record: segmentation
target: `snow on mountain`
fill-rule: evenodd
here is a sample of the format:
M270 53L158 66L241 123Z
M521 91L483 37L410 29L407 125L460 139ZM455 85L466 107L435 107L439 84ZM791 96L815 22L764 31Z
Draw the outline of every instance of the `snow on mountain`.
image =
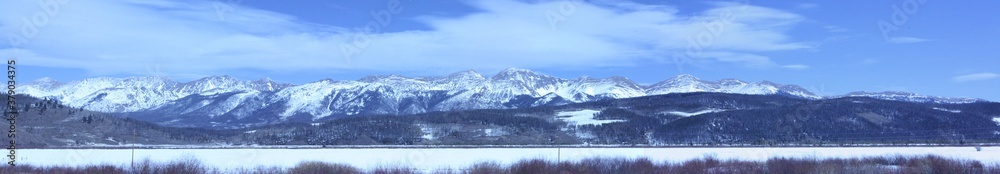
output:
M21 93L37 97L54 99L73 107L80 107L90 110L105 112L134 112L154 108L189 95L213 95L226 92L245 91L266 91L267 87L279 89L288 86L270 82L262 81L252 82L242 81L226 76L216 76L201 79L186 83L179 83L165 77L139 77L117 78L99 77L65 83L61 83L45 78L23 85L20 89Z
M179 83L164 77L94 78L63 84L50 79L40 79L21 88L22 92L30 95L57 99L71 106L106 112L131 112L155 109L168 109L179 114L195 113L212 117L229 113L241 117L264 108L277 108L282 111L277 113L282 119L301 114L309 115L316 119L332 115L420 113L430 111L494 108L498 109L592 101L601 99L624 98L681 92L698 92L702 91L756 94L774 94L779 89L770 83L748 83L731 79L718 82L704 82L691 75L681 75L649 87L640 86L625 77L563 79L523 69L508 68L488 78L474 71L457 72L444 77L412 78L395 75L370 76L354 81L341 81L325 80L299 85L279 84L267 79L244 81L228 76L212 76L184 83ZM201 96L186 100L178 100L193 95ZM253 98L254 105L243 104Z
M987 101L983 99L967 98L954 98L933 96L923 95L907 92L891 91L886 92L852 92L845 95L828 97L831 98L856 97L867 97L886 100L903 101L907 102L930 103L955 104L970 103Z
M711 92L760 95L783 94L810 99L818 99L822 98L801 87L793 85L782 85L767 81L750 83L734 79L723 79L715 82L709 81L705 81L691 75L686 74L682 74L667 80L648 86L646 89L648 95L655 95L675 93L706 92Z
M343 99L354 97L355 93L341 92L344 91L355 91L364 85L364 82L348 81L334 81L327 79L316 82L314 82L287 88L276 93L270 103L276 103L280 101L284 101L286 110L279 115L283 118L299 113L305 113L316 116L325 116L333 113L329 106L336 104L342 105L347 102ZM344 112L353 112L356 107L345 108Z
M620 122L624 122L626 120L598 120L594 119L597 113L601 112L597 110L579 110L577 111L561 111L557 114L557 118L570 124L571 125L598 125L610 123Z
M623 77L616 76L602 79L599 79L587 77L583 77L572 81L559 90L555 91L555 93L561 96L566 97L572 101L577 102L590 101L602 99L617 98L627 98L645 96L646 92L641 87L630 80Z
M370 76L355 80L338 81L327 79L299 85L281 84L266 78L247 82L228 76L214 76L183 83L163 77L93 78L64 83L45 77L18 88L21 93L38 97L56 99L70 106L111 113L141 112L154 115L160 114L164 122L183 124L186 118L189 122L211 120L215 122L227 122L238 121L257 123L267 120L288 120L293 119L314 120L338 116L373 114L409 114L438 111L477 109L503 109L549 105L558 105L607 99L626 98L674 93L711 92L760 95L779 94L811 99L823 99L800 86L778 84L766 81L748 82L732 79L705 81L691 75L683 74L652 85L642 86L624 77L563 79L523 69L509 68L487 78L474 71L457 72L443 77L407 77L395 75ZM886 99L921 102L972 102L977 100L950 99L904 93L852 93L847 96L865 96ZM685 112L676 114L702 114Z
M452 83L459 82L479 82L487 79L477 72L473 70L469 70L467 71L459 72L450 74L444 79L450 80L448 81Z
M691 75L686 74L682 74L661 82L652 85L647 88L647 94L651 95L655 95L675 93L703 92L708 92L718 87L710 83L712 82L703 81Z
M726 110L718 109L705 109L703 110L691 112L675 111L673 111L665 112L665 114L675 115L685 117L689 117L704 114L709 113L722 112Z
M542 96L556 91L565 84L567 80L554 77L533 72L529 70L513 68L509 68L500 72L491 78L491 86L497 87L490 91L494 92L498 92L513 95L519 95Z
M944 108L934 107L931 109L942 111L954 113L961 113L961 110L948 109Z
M73 82L65 83L59 83L44 79L23 85L21 89L20 93L42 98L47 98L54 99L73 107L81 107L92 110L107 112L129 112L154 107L172 99L175 99L186 95L174 93L163 89L175 87L178 83L169 79L160 77L140 77L118 78L91 78Z
M41 78L18 87L16 92L31 95L37 97L42 98L61 95L59 88L65 84L48 77L44 77L46 78Z

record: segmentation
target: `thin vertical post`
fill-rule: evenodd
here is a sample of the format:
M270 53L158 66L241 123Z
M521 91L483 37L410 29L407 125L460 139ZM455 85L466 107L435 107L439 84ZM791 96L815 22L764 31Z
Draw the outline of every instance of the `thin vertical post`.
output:
M135 145L135 139L136 131L134 127L133 129L132 140L132 144L131 161L131 166L133 173L135 172L134 163Z

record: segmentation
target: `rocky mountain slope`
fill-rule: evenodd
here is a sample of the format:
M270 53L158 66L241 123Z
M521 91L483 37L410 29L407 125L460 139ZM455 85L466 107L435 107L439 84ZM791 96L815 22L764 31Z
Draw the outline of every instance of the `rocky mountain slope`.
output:
M338 81L327 79L299 85L282 84L266 79L251 81L243 81L227 76L214 76L183 83L162 77L94 78L65 83L57 82L50 79L41 79L19 87L20 93L42 98L57 100L68 106L109 113L117 113L167 126L190 127L235 128L278 123L291 121L304 122L330 119L355 115L396 114L413 114L437 111L449 111L479 109L509 109L539 106L550 106L610 99L618 99L678 93L707 92L738 94L767 95L775 94L813 100L824 98L798 86L777 84L772 82L746 82L734 79L725 79L717 81L705 81L690 75L681 75L650 85L640 85L624 77L563 79L523 69L510 68L488 77L472 71L459 72L441 77L370 76L357 80ZM942 103L956 102L965 103L978 100L951 100L937 99L932 101ZM881 99L910 99L903 97L881 97ZM929 100L910 100L920 102Z

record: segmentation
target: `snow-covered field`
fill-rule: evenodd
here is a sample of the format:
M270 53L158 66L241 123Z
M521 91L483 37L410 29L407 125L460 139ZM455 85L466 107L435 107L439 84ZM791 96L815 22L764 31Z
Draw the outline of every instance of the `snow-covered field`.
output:
M678 162L708 156L712 156L721 159L765 160L771 157L802 157L806 158L853 157L896 155L922 155L933 154L951 158L980 160L987 164L1000 163L1000 147L983 147L982 151L977 151L972 147L893 147L804 148L557 148L439 148L415 149L224 149L135 149L135 157L137 161L146 158L155 161L167 162L186 157L193 157L207 164L221 169L250 168L257 166L269 166L290 167L302 161L320 161L350 164L362 168L371 168L379 166L405 166L431 170L445 168L461 168L477 162L490 161L509 164L522 159L535 158L554 160L577 160L590 157L645 157L657 161L667 161ZM130 164L132 150L128 149L23 149L18 151L18 164L45 165Z
M667 112L667 114L678 115L678 116L687 117L699 115L708 113L721 112L725 111L726 110L716 109L707 109L703 110L694 112L687 113L689 112L673 111Z
M561 119L572 125L599 125L607 123L622 122L626 120L598 120L594 119L595 114L601 112L597 110L580 110L578 111L564 111L557 114L557 118Z

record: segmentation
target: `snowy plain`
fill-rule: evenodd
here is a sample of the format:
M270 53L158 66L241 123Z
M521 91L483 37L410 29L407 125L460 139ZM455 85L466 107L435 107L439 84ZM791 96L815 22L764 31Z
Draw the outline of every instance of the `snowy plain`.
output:
M599 125L609 123L619 122L623 122L626 120L598 120L594 119L595 115L601 111L597 110L579 110L577 111L565 111L558 113L556 118L560 119L567 122L571 125Z
M523 159L539 159L571 161L594 157L620 157L631 158L644 157L655 161L678 162L710 156L720 159L765 160L772 157L827 158L840 158L897 155L910 156L934 154L948 158L978 160L988 164L1000 163L1000 147L984 147L979 151L972 147L796 147L770 148L766 147L744 148L715 148L693 147L691 148L372 148L350 149L138 149L134 150L136 162L146 158L156 162L165 162L174 161L185 157L197 159L209 166L225 170L263 166L291 167L302 161L319 161L348 164L365 169L371 169L379 166L408 167L429 171L446 168L461 169L475 163L489 161L508 165ZM22 149L17 151L18 155L17 163L43 166L60 165L77 166L81 165L102 164L128 165L132 158L132 149Z

